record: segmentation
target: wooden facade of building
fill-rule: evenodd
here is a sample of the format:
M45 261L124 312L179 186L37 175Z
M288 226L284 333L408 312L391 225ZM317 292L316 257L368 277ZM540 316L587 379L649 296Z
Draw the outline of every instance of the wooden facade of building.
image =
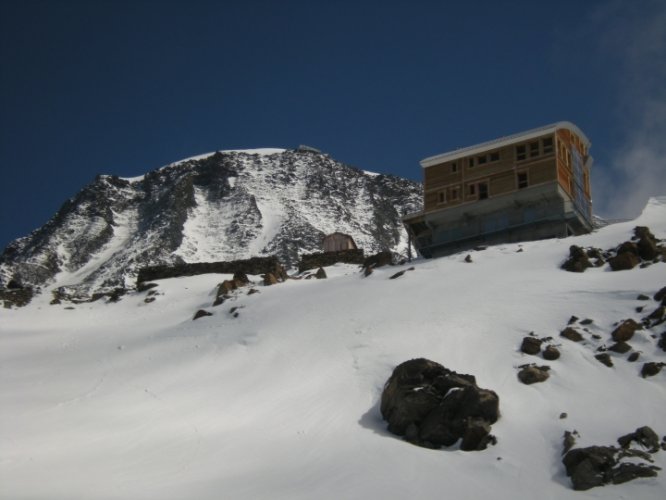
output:
M592 159L589 154L590 142L579 128L569 122L558 123L425 159L421 163L424 175L424 211L406 216L403 220L418 250L426 257L448 254L481 244L539 239L589 232L592 227L590 177Z
M340 232L335 232L324 237L323 242L323 252L336 252L346 250L356 250L357 248L356 244L351 236Z

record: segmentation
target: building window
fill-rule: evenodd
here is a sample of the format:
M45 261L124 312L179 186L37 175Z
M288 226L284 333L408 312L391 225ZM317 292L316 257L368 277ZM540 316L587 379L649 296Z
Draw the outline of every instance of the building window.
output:
M543 138L542 141L543 154L549 154L553 153L553 139L551 138Z
M478 184L479 199L484 199L488 198L488 185L486 182L482 182Z
M539 155L539 143L540 142L537 141L529 143L530 155L530 157L535 157Z
M468 161L469 161L469 167L474 167L475 163L474 158L472 157L470 157Z
M460 193L460 189L457 185L456 187L451 188L451 200L454 201L459 199Z
M479 165L484 164L487 162L487 158L486 155L481 155L483 156L478 156L477 159Z
M468 187L468 194L471 196L475 196L476 194L476 185L474 184L470 184Z
M441 204L442 204L446 203L446 192L444 191L440 191L438 194L438 203Z
M525 145L518 145L520 146L516 146L516 157L517 161L525 160L527 158Z
M499 161L500 157L500 156L499 152L494 152L490 153L490 162L492 162Z
M523 189L527 187L528 187L528 177L527 172L520 172L518 173L517 174L517 183L518 189Z
M456 173L458 171L457 168L457 162L456 164L455 162L451 164L451 171L452 173Z

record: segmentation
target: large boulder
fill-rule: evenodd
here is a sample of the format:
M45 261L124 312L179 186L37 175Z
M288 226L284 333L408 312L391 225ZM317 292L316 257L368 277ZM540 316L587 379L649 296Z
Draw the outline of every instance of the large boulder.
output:
M499 419L499 399L496 393L490 390L479 388L473 376L456 373L433 361L421 358L407 361L397 366L384 387L381 400L381 414L388 423L388 430L417 445L432 448L452 445L461 440L461 449L468 451L485 449L494 438L490 434L491 425Z

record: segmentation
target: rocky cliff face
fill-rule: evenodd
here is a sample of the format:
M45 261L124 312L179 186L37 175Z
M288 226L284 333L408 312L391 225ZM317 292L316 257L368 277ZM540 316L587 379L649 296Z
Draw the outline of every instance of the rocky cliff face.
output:
M252 150L221 152L175 163L132 179L109 176L99 176L63 206L49 222L29 235L12 242L0 257L0 287L12 280L31 286L68 286L87 291L108 289L132 283L139 268L147 265L244 259L256 256L276 255L288 266L295 266L300 254L320 251L323 235L336 231L349 233L366 253L388 250L399 253L406 253L406 234L399 221L403 213L420 210L422 188L419 183L391 176L371 174L343 164L324 154L307 150Z

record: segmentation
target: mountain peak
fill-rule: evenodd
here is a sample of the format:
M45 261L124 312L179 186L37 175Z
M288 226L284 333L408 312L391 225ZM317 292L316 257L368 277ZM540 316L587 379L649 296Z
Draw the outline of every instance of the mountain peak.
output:
M256 256L277 255L286 266L295 266L301 254L319 251L323 235L337 231L350 234L367 253L388 250L398 253L406 253L407 237L399 219L405 212L419 210L421 202L421 184L409 180L365 172L337 161L309 146L293 150L269 148L212 152L180 160L133 178L102 175L65 203L49 222L28 236L11 243L0 258L0 284L15 278L26 285L55 287L66 286L92 290L131 285L140 267L150 265L243 259Z

